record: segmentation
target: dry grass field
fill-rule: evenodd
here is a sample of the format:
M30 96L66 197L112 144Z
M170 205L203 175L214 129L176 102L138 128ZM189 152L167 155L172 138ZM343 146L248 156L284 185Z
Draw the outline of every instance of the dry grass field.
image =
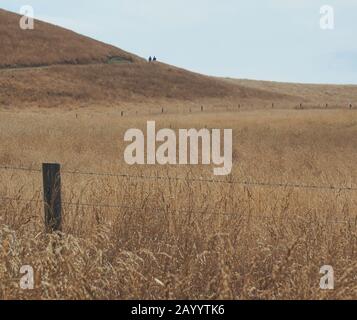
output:
M191 72L158 62L152 63L124 51L55 26L38 21L34 30L19 30L19 16L0 9L0 299L357 299L357 138L357 86L307 85L215 78ZM233 170L230 176L213 179L211 166L127 166L124 161L124 133L131 128L145 128L147 120L155 120L158 128L212 128L233 129ZM45 162L59 162L62 168L63 233L45 234L41 166ZM35 271L35 290L19 290L20 267L31 264ZM320 267L332 265L335 272L335 290L320 290Z
M296 188L290 184L328 186L357 187L357 110L247 110L231 112L208 112L120 116L120 110L112 108L76 111L55 109L11 111L3 109L0 113L0 165L40 168L42 162L58 162L62 164L62 177L64 220L63 235L44 234L43 207L41 201L41 172L0 170L0 299L110 299L329 299L357 299L357 279L355 273L357 265L357 191ZM158 127L187 128L233 128L234 162L232 177L219 179L224 181L212 183L193 180L201 176L212 178L211 169L202 166L178 167L129 167L123 162L124 132L129 128L144 128L147 120L156 120ZM20 266L31 264L36 272L35 291L19 290ZM320 268L324 265L333 265L335 272L335 291L320 291ZM72 171L126 173L132 177L103 176L68 173ZM226 183L232 179L236 181L283 183L289 186L246 185ZM183 177L177 180L157 179L157 177Z

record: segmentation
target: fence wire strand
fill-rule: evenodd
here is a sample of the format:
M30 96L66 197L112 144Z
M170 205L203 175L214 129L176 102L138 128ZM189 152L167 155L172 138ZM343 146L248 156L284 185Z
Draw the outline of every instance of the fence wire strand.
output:
M198 177L194 178L186 177L158 176L134 175L121 173L95 172L91 172L68 170L61 170L61 173L66 174L74 175L97 176L115 177L124 178L128 178L148 180L158 180L175 181L192 182L211 183L234 184L243 186L248 187L268 187L283 188L306 189L326 190L347 191L357 191L357 187L353 187L328 185L314 185L294 183L289 182L285 183L280 183L260 181L250 181L228 180L223 180L215 179L204 177ZM4 170L19 171L38 172L42 172L41 169L21 167L0 166L0 169Z
M163 180L176 181L193 182L218 183L235 184L247 187L262 187L285 188L310 189L321 190L355 191L357 191L357 187L328 186L326 185L312 185L292 183L279 183L259 182L228 180L220 180L203 177L193 178L186 177L158 176L132 175L128 174L119 174L104 172L90 172L65 170L61 170L61 173L73 175L101 176L140 179L155 180ZM145 210L145 207L138 207L114 204L70 202L62 201L62 205L71 207L92 208L105 208L133 210ZM221 212L218 210L206 209L208 210L197 210L193 208L182 210L184 209L171 210L163 208L150 208L150 210L157 211L163 211L169 213L189 213L194 212L202 214L233 215L240 216L240 214L236 212ZM17 197L0 197L1 201L28 203L44 204L45 200L35 199L21 199ZM20 171L40 173L43 170L29 167L13 166L0 166L0 170ZM269 215L251 215L246 218L261 218L268 219ZM332 223L351 223L353 220L333 220ZM354 222L357 223L357 216Z
M264 219L269 220L277 217L270 214L265 214L243 215L237 212L221 212L217 209L218 210L197 210L194 208L182 210L182 209L173 210L169 210L164 208L150 208L150 210L153 211L159 211L167 213L175 214L179 213L185 214L194 212L201 214L207 214L221 216L235 216L240 218L253 219ZM117 209L138 210L142 210L149 209L144 207L124 206L122 205L98 204L80 203L70 202L60 202L64 205L75 207L89 208L112 208ZM19 202L26 203L40 203L44 204L44 200L26 199L22 199L11 197L0 197L1 201ZM340 220L336 219L328 221L328 223L342 224L353 223L357 226L357 216L353 218L348 220Z

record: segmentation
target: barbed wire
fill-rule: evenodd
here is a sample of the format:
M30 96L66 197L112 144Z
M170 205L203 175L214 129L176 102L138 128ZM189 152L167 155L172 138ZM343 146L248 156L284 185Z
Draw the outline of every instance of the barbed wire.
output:
M357 187L353 187L328 185L321 185L303 184L287 182L288 183L281 183L261 181L250 181L230 180L214 179L206 177L197 177L195 178L178 176L174 177L170 176L163 176L133 175L125 173L92 172L69 170L61 170L61 173L74 175L97 176L115 177L124 178L128 178L148 180L159 180L174 181L210 183L233 184L239 185L247 187L270 187L283 188L306 189L325 190L348 191L357 191ZM0 166L1 170L23 171L34 172L42 172L42 170L34 168L4 166Z
M212 209L208 210L199 210L194 208L188 209L182 209L170 210L166 208L151 208L141 207L127 206L112 204L95 204L85 203L65 202L61 202L62 205L72 206L77 207L104 208L108 208L134 210L141 210L162 211L166 213L191 213L208 214L220 216L235 216L240 218L255 219L273 219L278 217L271 214L263 214L243 215L237 212L220 212L219 209L213 210ZM0 201L13 201L25 203L40 203L44 204L44 200L34 199L21 199L13 197L0 197ZM336 219L328 221L329 223L344 224L349 223L353 223L357 224L357 216L352 219L346 220Z
M16 167L8 166L0 166L0 169L3 170L20 171L37 172L42 172L42 170L33 168L18 167L14 166Z
M0 200L5 201L14 201L26 203L44 203L44 200L30 199L23 199L15 197L0 197Z
M113 204L92 203L70 202L65 201L61 201L61 204L66 206L79 207L103 208L127 209L136 210L140 210L149 209L146 207L140 206L133 206ZM166 208L160 208L154 207L156 208L150 208L150 210L157 211L163 211L171 213L189 213L194 212L203 214L206 213L210 213L212 214L217 213L218 210L204 210L200 209L200 210L194 208L188 209L182 209L170 210ZM46 201L38 199L37 200L33 199L23 199L15 197L0 197L0 200L7 201L16 201L25 203L29 202L30 203L40 203L44 204ZM237 214L235 213L230 213L226 212L225 214Z

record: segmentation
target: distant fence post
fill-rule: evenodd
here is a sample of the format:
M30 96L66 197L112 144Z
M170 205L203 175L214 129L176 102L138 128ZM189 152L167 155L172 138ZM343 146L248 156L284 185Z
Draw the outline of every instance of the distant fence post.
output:
M51 164L45 163L42 165L43 179L44 205L45 218L45 222L46 232L51 233L51 232L62 231L62 217L61 194L61 185L60 164Z

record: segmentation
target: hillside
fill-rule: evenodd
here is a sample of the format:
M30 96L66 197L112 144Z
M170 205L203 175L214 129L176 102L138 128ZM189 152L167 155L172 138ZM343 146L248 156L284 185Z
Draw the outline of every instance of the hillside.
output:
M137 60L138 58L133 55L114 47L64 29L41 21L36 21L34 30L22 30L19 26L19 15L0 9L0 37L1 41L0 56L0 68L9 67L40 66L58 64L83 64L107 62L110 57L119 57L130 60Z
M351 104L357 107L357 85L342 85L320 84L283 83L282 82L264 81L241 79L235 79L225 78L224 81L255 90L261 90L263 89L276 94L299 97L301 102L304 102L308 104L312 104L344 106Z
M43 68L25 69L0 71L0 104L4 106L18 105L32 105L45 106L70 105L75 106L96 103L103 105L125 102L142 103L164 99L168 102L189 101L202 101L202 99L252 99L257 97L270 99L279 99L283 96L262 90L253 89L226 83L221 81L162 64L133 63L131 64L114 65L106 64L71 66L54 66Z
M19 27L19 15L0 10L0 37L1 41L0 54L0 107L12 107L37 106L42 107L65 106L75 107L94 104L109 105L131 102L136 103L162 100L171 101L199 101L203 99L249 99L253 98L264 99L279 99L285 96L260 89L252 89L225 82L219 79L212 78L160 63L150 64L143 59L117 48L83 36L57 26L39 21L35 21L35 29L23 31Z
M266 105L274 102L286 106L294 105L302 101L326 101L330 96L337 101L353 101L357 95L357 87L329 87L323 90L318 87L309 87L302 85L297 87L271 83L226 79L205 76L159 62L149 63L144 59L120 49L75 33L69 30L36 20L34 30L21 30L19 26L20 16L0 9L0 108L25 107L33 106L40 107L67 107L74 108L86 106L116 106L129 103L149 105L164 101L166 105L174 104L179 105L183 102L202 103L235 106L241 103L251 106L256 105Z

